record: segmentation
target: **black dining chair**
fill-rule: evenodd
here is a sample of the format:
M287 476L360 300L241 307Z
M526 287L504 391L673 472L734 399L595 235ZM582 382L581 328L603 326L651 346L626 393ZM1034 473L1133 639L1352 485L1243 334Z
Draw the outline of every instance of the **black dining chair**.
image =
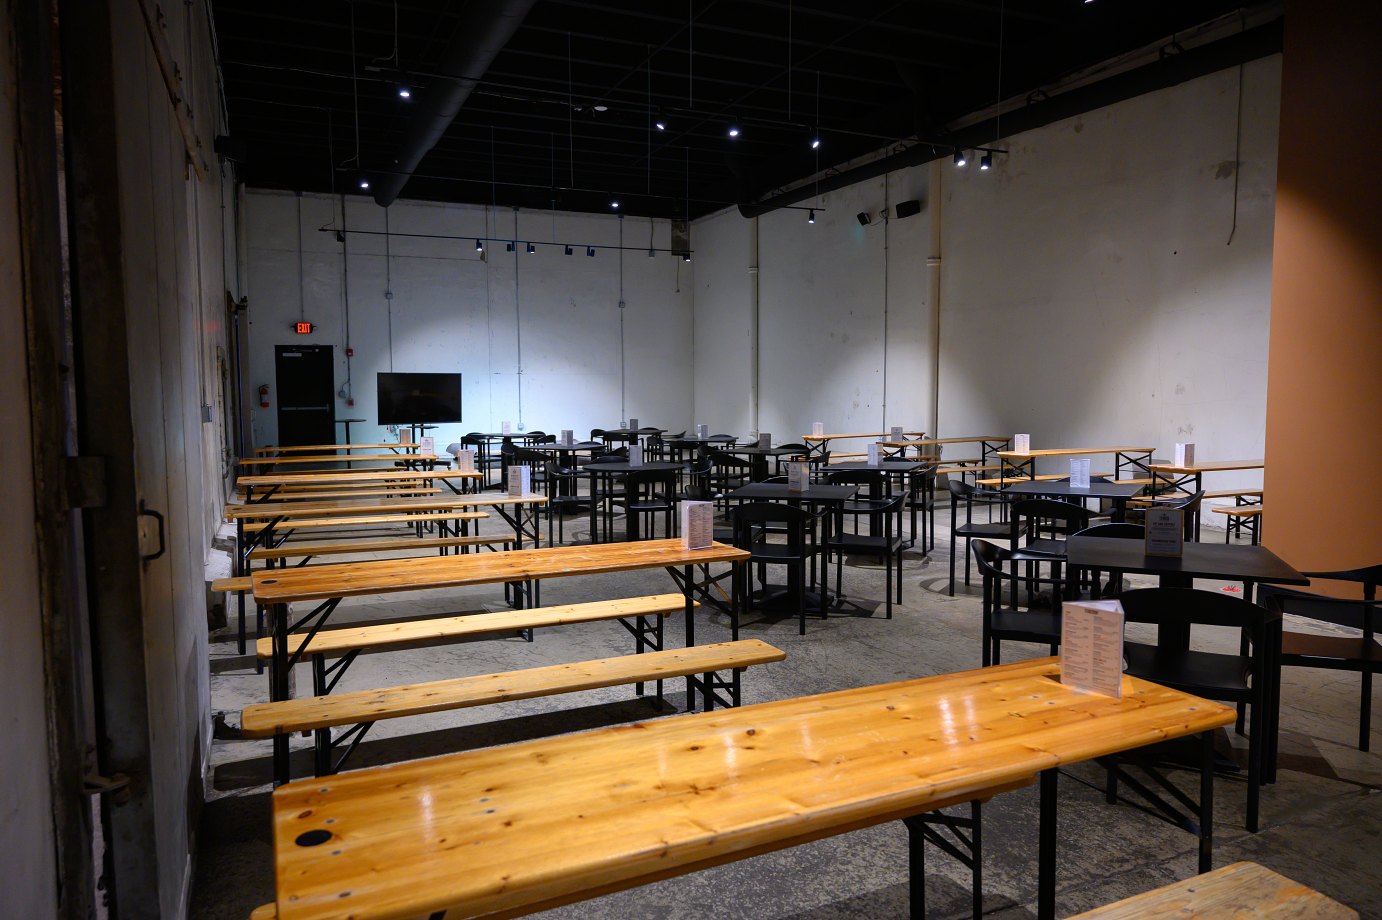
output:
M1155 587L1124 592L1120 598L1125 622L1157 625L1158 644L1124 641L1127 674L1192 694L1224 702L1247 705L1250 713L1248 758L1246 828L1253 833L1258 830L1260 789L1268 775L1267 758L1274 748L1269 740L1278 693L1277 678L1279 667L1274 650L1278 646L1281 614L1243 599L1217 592L1175 587ZM1167 631L1195 638L1196 627L1227 627L1249 635L1249 652L1236 654L1206 651L1176 645L1164 640ZM1111 802L1116 798L1117 777L1110 771L1107 792Z
M749 461L718 449L708 447L706 454L711 463L711 486L718 494L723 505L728 505L724 496L751 481L752 465Z
M1001 493L981 489L960 479L948 478L947 485L951 498L950 571L948 594L953 597L955 587L956 539L961 538L965 540L964 583L970 586L970 542L975 538L997 541L1010 542L1011 526L1006 520L979 522L972 519L975 507L986 507L990 509L1008 504L1008 498ZM961 505L963 509L963 522L961 522Z
M983 593L982 608L982 639L981 664L985 667L1001 662L1001 644L1004 640L1046 644L1052 656L1058 652L1061 636L1061 599L1062 589L1058 569L1042 583L1051 586L1052 604L1048 607L1018 607L1019 581L1025 581L1003 568L1012 561L1013 551L984 540L976 539L971 543L982 578ZM1006 584L1011 601L1005 605L1003 598Z
M589 509L591 499L589 495L579 494L579 483L581 479L578 470L560 467L555 461L548 460L545 470L546 493L548 500L545 510L548 521L548 532L549 544L555 545L553 541L554 525L556 533L557 542L564 542L564 522L566 511L575 508Z
M842 580L843 560L846 555L864 555L878 558L885 562L885 618L891 619L894 591L897 603L902 603L902 554L904 543L901 534L901 522L905 493L865 503L845 502L831 509L833 524L822 545L823 561L827 568L832 556L836 562L836 596L843 599ZM859 532L860 517L869 518L868 532Z
M766 587L766 570L768 566L784 566L787 570L788 590L799 619L799 632L804 636L806 628L806 586L821 550L813 538L815 514L805 509L775 502L756 502L738 505L730 513L734 534L734 545L751 553L747 564L734 566L734 609L744 611L750 610L753 594L753 572L758 570L760 583ZM819 614L823 620L826 616L825 593L821 590Z
M1358 635L1326 634L1283 628L1280 659L1282 666L1300 667L1359 672L1361 685L1358 734L1358 750L1369 752L1373 675L1382 672L1382 645L1377 638L1382 626L1382 601L1331 597L1272 585L1263 585L1258 588L1258 602L1281 613L1355 631Z
M659 515L663 518L664 537L677 536L677 470L635 470L624 476L624 495L617 503L623 506L626 519L626 539L632 541L655 538L656 533L656 520Z
M1145 540L1146 532L1145 526L1123 522L1096 524L1079 531L1071 536ZM1095 599L1114 599L1122 590L1124 572L1117 570L1109 570L1107 583L1103 582L1104 574L1101 570L1093 570L1089 573L1089 581L1080 583L1079 588L1089 588L1091 597Z

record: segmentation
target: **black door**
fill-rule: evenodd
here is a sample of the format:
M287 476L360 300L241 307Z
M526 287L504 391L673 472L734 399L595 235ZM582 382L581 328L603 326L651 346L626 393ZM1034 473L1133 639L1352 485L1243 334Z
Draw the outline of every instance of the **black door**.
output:
M276 346L276 377L278 396L278 446L336 443L334 409L334 376L333 345L310 345L306 346Z

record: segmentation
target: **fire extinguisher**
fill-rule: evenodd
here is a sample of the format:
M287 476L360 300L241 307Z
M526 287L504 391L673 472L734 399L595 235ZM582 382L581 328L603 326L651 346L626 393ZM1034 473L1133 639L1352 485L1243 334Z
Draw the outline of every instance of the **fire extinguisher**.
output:
M259 386L258 390L259 394L259 402L260 408L269 408L269 387L267 384Z

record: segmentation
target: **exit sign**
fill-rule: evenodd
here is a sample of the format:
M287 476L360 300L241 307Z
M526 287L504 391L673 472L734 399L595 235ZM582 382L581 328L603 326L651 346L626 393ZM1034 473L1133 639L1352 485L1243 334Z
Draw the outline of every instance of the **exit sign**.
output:
M295 333L304 335L313 333L314 325L309 322L296 322L293 327Z

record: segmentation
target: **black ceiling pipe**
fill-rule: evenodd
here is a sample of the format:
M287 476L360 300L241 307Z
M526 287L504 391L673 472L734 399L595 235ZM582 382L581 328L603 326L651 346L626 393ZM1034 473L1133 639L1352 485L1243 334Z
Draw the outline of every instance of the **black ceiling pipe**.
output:
M536 0L487 0L469 5L455 32L456 39L439 69L440 77L431 82L408 126L404 141L388 173L380 176L374 184L374 201L385 208L396 199L411 175L423 158L441 138L495 58L517 31Z
M1166 56L1154 62L1031 104L1002 116L1002 127L1007 137L1234 66L1282 51L1283 22L1281 18L1201 47ZM993 118L963 128L948 136L943 144L919 143L904 151L761 200L738 205L742 217L753 218L812 197L820 192L833 191L894 171L952 155L955 149L994 145L996 127Z

